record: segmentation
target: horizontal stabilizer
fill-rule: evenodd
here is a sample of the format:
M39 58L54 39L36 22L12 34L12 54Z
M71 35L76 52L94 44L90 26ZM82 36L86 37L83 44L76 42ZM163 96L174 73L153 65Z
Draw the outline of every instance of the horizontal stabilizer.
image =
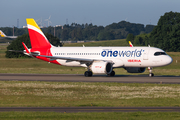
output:
M27 47L24 43L23 41L22 43L26 51L26 53L28 53L29 55L30 52Z
M13 50L8 50L8 51L13 52L22 53L26 53L23 51Z

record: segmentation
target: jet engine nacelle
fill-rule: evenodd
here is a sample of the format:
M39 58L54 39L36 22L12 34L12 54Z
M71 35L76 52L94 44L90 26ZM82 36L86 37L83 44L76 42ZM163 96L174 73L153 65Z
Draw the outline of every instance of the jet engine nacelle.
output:
M112 64L108 62L95 62L91 65L91 69L93 73L101 73L110 74L112 71Z
M132 73L142 73L147 69L143 67L126 67L125 70L126 68L127 72Z

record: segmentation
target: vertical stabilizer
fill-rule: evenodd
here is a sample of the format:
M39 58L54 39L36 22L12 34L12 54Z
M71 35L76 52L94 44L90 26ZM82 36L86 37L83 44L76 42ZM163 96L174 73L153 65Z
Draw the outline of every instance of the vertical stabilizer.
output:
M130 40L129 43L130 47L133 47L133 45Z
M37 24L34 19L30 18L27 18L26 21L27 21L27 25L29 33L29 35L32 49L33 48L50 48L52 46L46 37L41 30Z
M6 37L6 36L0 29L0 33L1 37Z

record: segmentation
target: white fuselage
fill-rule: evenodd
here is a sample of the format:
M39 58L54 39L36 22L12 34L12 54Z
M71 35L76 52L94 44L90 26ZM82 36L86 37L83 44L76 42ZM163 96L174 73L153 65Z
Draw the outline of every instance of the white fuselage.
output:
M113 68L120 67L155 67L164 66L169 64L172 62L172 58L168 55L162 50L158 48L152 47L52 47L51 50L51 52L53 56L64 57L75 58L80 59L78 58L87 59L92 59L96 61L100 61L100 60L104 61L108 61L113 63ZM79 66L86 67L85 63L83 63L76 61L67 60L57 59L57 62L62 65L67 66ZM154 54L157 53L157 55Z
M1 39L15 39L19 36L8 36L2 37L0 36Z

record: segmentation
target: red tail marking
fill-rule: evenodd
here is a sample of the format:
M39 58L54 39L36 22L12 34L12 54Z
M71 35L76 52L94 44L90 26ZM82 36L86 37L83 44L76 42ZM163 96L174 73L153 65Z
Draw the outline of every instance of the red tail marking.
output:
M31 43L31 47L34 48L51 48L51 45L47 39L43 36L37 32L31 29L28 29Z

